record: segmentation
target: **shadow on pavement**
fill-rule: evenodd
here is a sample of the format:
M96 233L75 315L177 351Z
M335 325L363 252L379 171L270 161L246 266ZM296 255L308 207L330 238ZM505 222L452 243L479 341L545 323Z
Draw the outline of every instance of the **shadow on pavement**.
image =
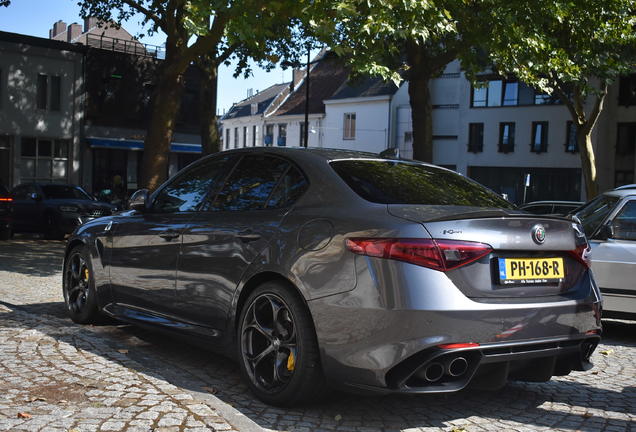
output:
M531 428L540 427L570 430L595 431L611 425L618 430L628 430L632 425L629 419L590 418L581 414L586 411L570 412L571 407L594 408L627 414L636 414L636 387L624 387L621 392L587 384L578 379L592 372L544 383L511 383L497 393L469 390L447 395L393 395L378 397L364 397L333 392L328 400L301 408L283 409L268 406L254 399L240 377L238 366L235 362L199 347L187 345L175 338L166 338L165 334L127 325L82 326L82 337L95 337L112 348L113 353L124 348L130 360L126 365L136 371L163 379L176 386L193 391L211 392L221 401L230 405L262 427L270 429L293 429L296 424L305 424L311 430L319 428L348 431L363 429L391 431L421 427L449 427L448 422L460 421L475 416L501 422L520 422ZM91 344L82 343L72 332L59 331L63 328L72 329L76 326L66 317L64 305L60 302L16 306L5 304L16 312L0 314L0 322L5 324L20 321L20 325L29 326L28 318L11 319L21 311L37 315L48 314L53 325L39 326L35 317L33 327L50 332L49 336L84 350L91 350ZM606 327L604 344L636 346L636 322L611 321ZM587 381L602 380L606 371L600 370L598 377ZM547 402L553 402L553 406L542 406ZM97 355L108 356L101 351Z
M43 240L34 235L16 235L15 239L8 241L2 241L0 251L0 271L14 272L32 276L37 276L41 277L54 275L62 271L62 262L64 249L66 243L62 241Z

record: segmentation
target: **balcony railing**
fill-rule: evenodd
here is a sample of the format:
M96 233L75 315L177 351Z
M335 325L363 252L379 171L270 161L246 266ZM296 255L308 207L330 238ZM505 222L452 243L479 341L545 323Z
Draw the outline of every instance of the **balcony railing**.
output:
M96 48L125 53L138 56L146 56L161 59L165 59L165 50L161 47L155 45L145 44L135 40L126 40L100 35L89 34L86 35L86 45Z

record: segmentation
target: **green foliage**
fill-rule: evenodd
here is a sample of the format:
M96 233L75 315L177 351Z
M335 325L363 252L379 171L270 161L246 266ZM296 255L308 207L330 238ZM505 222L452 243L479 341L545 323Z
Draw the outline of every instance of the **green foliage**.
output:
M373 75L379 75L392 80L397 84L404 79L410 67L405 58L406 43L413 43L423 48L431 60L444 55L449 51L455 52L464 45L462 40L466 37L461 23L468 11L474 8L474 2L468 0L318 0L316 4L321 16L309 22L313 30L319 38L333 47L334 51L351 63L356 71Z
M503 72L513 74L523 81L551 94L559 89L566 93L576 91L582 97L601 94L605 85L615 80L619 75L630 71L634 60L632 51L636 41L634 0L527 0L512 2L504 0L485 0L490 17L483 29L483 44L496 68Z
M298 18L309 4L308 0L293 1L289 0L234 0L230 1L206 0L79 0L82 16L94 16L106 21L121 23L140 13L142 17L141 23L150 35L160 30L167 34L166 50L168 57L178 50L180 59L186 64L205 56L217 64L225 62L229 64L231 58L237 59L237 73L249 74L249 59L254 60L265 68L273 68L278 61L284 58L295 59L302 43Z

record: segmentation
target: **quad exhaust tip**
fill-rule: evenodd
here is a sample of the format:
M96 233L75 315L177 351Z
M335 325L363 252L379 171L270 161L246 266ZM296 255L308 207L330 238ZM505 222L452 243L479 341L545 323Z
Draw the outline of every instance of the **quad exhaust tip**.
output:
M443 377L445 370L444 365L437 362L433 362L426 367L424 371L424 377L427 381L432 383L439 381Z
M446 366L446 373L453 377L459 377L465 374L468 369L468 361L463 357L456 357L448 362Z

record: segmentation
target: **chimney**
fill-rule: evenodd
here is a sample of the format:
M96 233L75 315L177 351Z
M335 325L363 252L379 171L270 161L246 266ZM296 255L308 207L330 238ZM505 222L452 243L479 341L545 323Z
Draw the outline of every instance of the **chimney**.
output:
M97 26L98 20L96 17L86 17L88 18L84 18L84 33L88 33L90 29Z
M70 42L78 37L82 34L82 26L76 23L73 23L68 26L67 31L67 42Z
M66 24L63 20L59 20L53 24L53 27L51 31L50 29L49 35L50 33L50 38L54 38L58 35L66 31Z

